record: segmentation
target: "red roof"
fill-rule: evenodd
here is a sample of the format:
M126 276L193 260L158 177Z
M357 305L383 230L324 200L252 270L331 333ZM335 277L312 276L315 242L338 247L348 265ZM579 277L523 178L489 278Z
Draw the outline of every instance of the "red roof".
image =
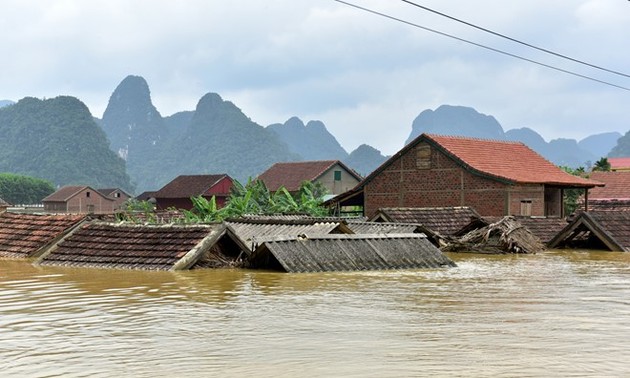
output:
M155 192L155 198L188 198L204 194L225 178L232 180L227 174L209 174L207 175L180 175L160 189L159 191ZM228 193L223 193L227 195Z
M597 182L569 174L547 160L524 144L520 142L489 140L450 136L443 136L427 134L423 134L419 137L436 144L447 153L464 165L479 173L501 179L524 184L542 184L581 187L593 187L601 184Z
M609 172L595 171L591 173L591 179L605 183L605 187L597 187L589 190L589 199L630 199L630 172Z
M291 192L298 191L303 181L314 181L320 177L334 166L338 165L355 177L360 181L361 177L352 170L346 166L339 160L324 160L322 161L312 161L286 162L276 163L260 175L257 180L263 181L270 191L276 191L282 186Z
M619 157L615 158L607 158L612 170L619 169L630 168L630 157Z

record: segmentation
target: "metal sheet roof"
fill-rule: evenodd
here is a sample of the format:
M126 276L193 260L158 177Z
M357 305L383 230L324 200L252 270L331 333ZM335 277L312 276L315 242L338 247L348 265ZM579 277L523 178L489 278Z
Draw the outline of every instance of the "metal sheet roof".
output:
M307 272L375 270L434 268L456 265L421 234L394 234L386 235L332 235L310 238L282 238L266 241L259 245L250 259L252 267L263 268L271 268L276 261L286 272Z
M348 222L348 227L356 234L400 234L417 233L419 228L418 225L397 223L381 222Z

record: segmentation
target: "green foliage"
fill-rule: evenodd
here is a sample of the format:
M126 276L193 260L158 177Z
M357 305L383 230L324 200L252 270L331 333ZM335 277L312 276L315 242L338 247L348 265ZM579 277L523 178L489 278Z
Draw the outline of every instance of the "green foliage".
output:
M579 199L584 191L581 189L568 189L564 191L564 195L563 202L566 215L567 214L572 214L578 208L579 204ZM579 167L575 169L565 166L559 167L567 172L573 175L582 177L586 177L586 172L584 167Z
M8 173L0 173L0 198L12 204L36 204L41 203L41 200L55 191L53 184L46 180L32 177L19 175Z
M594 163L592 170L595 171L610 171L611 169L611 165L607 158L603 157Z
M155 205L148 201L141 201L131 198L124 203L120 212L116 213L117 220L122 221L128 221L138 223L156 223L157 219L155 212Z
M76 98L62 96L46 100L26 98L11 106L0 109L0 171L8 172L41 178L51 181L55 186L70 185L89 185L95 187L120 187L132 193L133 189L125 170L125 162L109 149L109 143L103 131L99 128L86 106Z
M274 193L271 193L262 181L254 181L250 178L245 186L235 180L229 197L226 206L222 208L217 208L215 196L209 200L200 196L191 198L194 209L190 211L184 210L185 217L184 222L189 223L203 223L221 221L228 218L235 218L250 214L302 214L314 216L320 216L327 215L327 209L321 206L325 192L321 187L306 181L302 183L298 193L294 197L284 186Z

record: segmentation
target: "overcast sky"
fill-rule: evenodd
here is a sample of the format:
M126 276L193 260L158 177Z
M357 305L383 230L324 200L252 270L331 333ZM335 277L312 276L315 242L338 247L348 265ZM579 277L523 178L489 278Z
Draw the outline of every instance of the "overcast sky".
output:
M184 1L142 0L0 0L0 98L16 101L27 96L42 98L68 94L82 100L96 117L101 118L113 89L130 73L147 79L154 104L164 117L183 110L193 110L201 96L211 91L236 104L249 118L262 125L285 122L289 117L322 121L349 152L364 142L390 155L402 147L411 130L412 120L422 111L444 104L470 106L482 113L495 116L505 129L531 127L548 140L560 137L580 139L593 133L630 130L630 91L590 81L496 53L373 14L330 0L190 0ZM414 2L494 31L608 69L630 74L630 0L492 0L424 1ZM351 0L347 1L413 23L630 89L630 79L587 67L512 43L397 0Z

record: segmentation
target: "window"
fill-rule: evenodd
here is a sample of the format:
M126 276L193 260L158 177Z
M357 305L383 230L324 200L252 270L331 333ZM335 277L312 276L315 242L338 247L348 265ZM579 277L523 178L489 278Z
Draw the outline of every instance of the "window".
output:
M88 192L90 191L86 192L86 197L88 197L89 199L90 195L90 192Z
M342 172L337 170L338 171L334 171L334 181L341 181Z
M520 215L525 216L531 216L532 212L532 200L521 200L520 205Z
M431 169L431 147L427 144L419 144L416 148L416 169Z
M115 198L120 198L121 196L122 195L118 192L114 193L114 195Z

